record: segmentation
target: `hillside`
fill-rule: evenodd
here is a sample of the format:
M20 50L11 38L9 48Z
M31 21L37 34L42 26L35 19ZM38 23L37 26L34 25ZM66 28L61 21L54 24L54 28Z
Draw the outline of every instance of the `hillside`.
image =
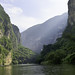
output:
M21 35L19 31L18 27L12 24L11 23L10 18L4 10L4 9L0 4L0 65L9 65L13 63L14 64L16 64L15 60L16 58L16 56L17 56L17 60L16 60L18 64L19 61L22 61L19 63L22 63L23 59L18 59L22 57L22 55L20 54L26 53L26 55L24 54L23 56L25 60L27 60L31 58L34 54L34 52L32 52L32 51L27 48L22 47L21 44L21 38L20 40ZM23 63L29 62L30 61L27 61ZM17 53L17 55L16 55L16 51ZM21 49L20 47L21 45ZM28 52L30 51L30 53Z
M67 25L67 13L64 14L59 16L57 16L52 18L41 24L36 25L32 27L21 33L21 37L22 45L28 48L29 48L35 52L40 53L42 48L43 48L43 45L51 44L55 43L57 38L61 37L62 34L64 30Z
M11 59L12 59L12 50L17 50L18 49L18 45L16 37L13 31L12 25L10 21L10 17L8 16L4 10L4 9L0 4L0 65L7 65L11 64L12 60L8 63L6 62ZM10 59L6 60L8 56L9 52L11 52L10 55Z
M39 63L44 64L59 64L64 63L75 64L75 9L74 11L75 7L75 0L69 0L68 5L68 24L66 28L63 33L62 37L58 39L57 38L57 42L53 44L45 45L43 48L43 52L42 50L41 55L38 60L39 60Z

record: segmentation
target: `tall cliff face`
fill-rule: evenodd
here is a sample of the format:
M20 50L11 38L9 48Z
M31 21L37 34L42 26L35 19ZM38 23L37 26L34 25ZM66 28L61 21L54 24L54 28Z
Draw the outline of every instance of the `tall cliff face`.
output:
M11 25L9 16L6 14L2 6L0 4L0 35L1 37L0 38L4 35L8 37L9 39L10 35L10 31Z
M68 22L70 25L74 25L75 23L75 0L69 0L68 5L68 11L69 17L68 18Z
M17 31L17 33L15 33L16 30L15 31L13 31L14 30L11 23L11 24L9 16L6 13L1 5L0 5L0 65L8 65L11 64L12 61L12 51L14 50L15 51L15 50L18 50L18 42L20 43L20 40L19 41L17 36L18 34L17 33L19 33L19 30ZM19 39L20 39L20 38Z
M18 27L14 25L12 25L14 33L15 33L18 43L19 45L21 42L21 35Z
M57 42L54 44L44 46L43 51L41 53L41 59L43 59L43 61L48 61L47 62L49 64L51 63L49 62L56 64L62 63L62 62L71 64L75 64L75 0L69 0L68 5L68 19L67 26L61 38L57 39ZM45 62L43 62L45 63L47 63Z
M68 25L66 29L66 31L67 33L72 35L75 36L75 0L69 0L68 5Z

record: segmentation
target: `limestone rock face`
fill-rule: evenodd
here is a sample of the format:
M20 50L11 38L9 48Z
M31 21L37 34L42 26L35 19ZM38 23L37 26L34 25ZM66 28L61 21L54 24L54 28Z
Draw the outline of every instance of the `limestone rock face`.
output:
M20 44L21 40L20 37L21 39L21 35L19 30L17 26L16 25L12 25L14 33L15 33L18 43Z
M0 5L0 65L10 65L12 62L12 52L18 50L18 43L20 43L20 34L19 29L15 26L13 27L11 23L10 18L6 12L5 12L3 7ZM16 28L16 29L15 30L15 28Z
M0 31L0 39L3 35L1 29Z
M65 31L68 35L75 36L75 0L69 0L68 5L68 25Z
M10 52L9 53L5 59L5 61L4 65L10 65L12 61L12 51Z
M75 0L69 0L68 5L68 16L69 14L68 19L68 23L71 25L75 25Z

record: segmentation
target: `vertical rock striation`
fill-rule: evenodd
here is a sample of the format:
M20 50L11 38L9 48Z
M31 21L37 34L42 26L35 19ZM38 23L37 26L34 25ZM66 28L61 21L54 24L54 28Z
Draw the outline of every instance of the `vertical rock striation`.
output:
M8 65L12 63L12 52L18 50L18 43L20 43L20 34L19 30L15 25L14 28L12 24L11 23L10 18L4 10L4 9L0 4L0 65ZM16 29L15 30L15 28L16 28Z
M16 25L12 25L13 29L14 32L17 38L18 43L20 44L21 42L21 38L20 40L21 36L19 29Z
M66 31L68 35L72 34L70 35L75 36L75 0L69 0L68 5L68 25L65 31L65 33Z
M75 25L75 0L69 0L68 5L68 16L69 14L68 19L68 23L71 25Z

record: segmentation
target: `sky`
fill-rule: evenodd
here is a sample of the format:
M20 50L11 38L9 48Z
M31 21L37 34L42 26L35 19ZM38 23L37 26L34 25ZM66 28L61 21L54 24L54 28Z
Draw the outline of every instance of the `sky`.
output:
M31 27L37 24L40 24L51 18L55 16L60 15L68 11L68 5L67 7L68 0L0 0L0 3L4 8L7 13L10 17L11 23L14 24L19 27L20 31L21 32L22 32L30 27Z

